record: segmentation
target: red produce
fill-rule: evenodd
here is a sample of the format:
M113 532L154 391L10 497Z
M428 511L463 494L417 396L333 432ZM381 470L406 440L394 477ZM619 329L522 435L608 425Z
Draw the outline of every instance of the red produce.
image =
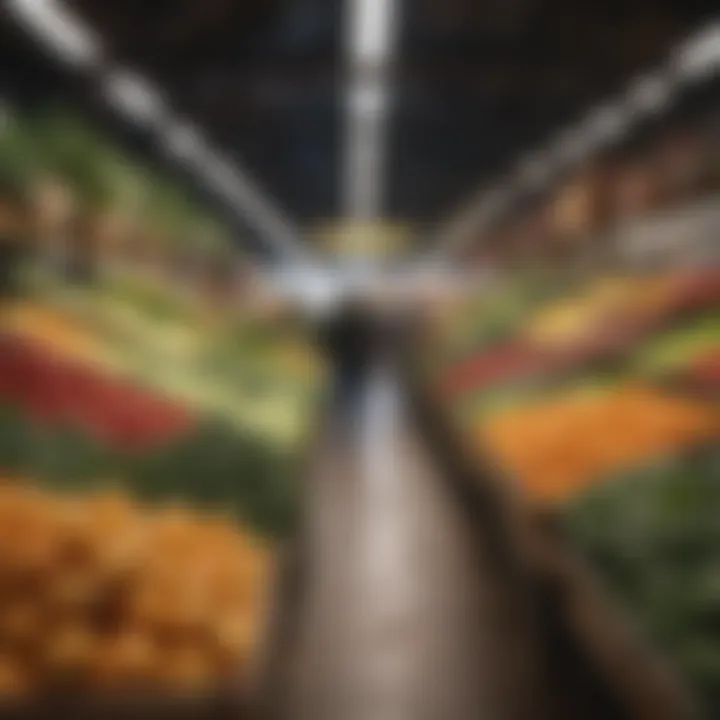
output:
M441 382L442 391L451 395L480 389L504 380L525 378L548 369L551 357L546 353L524 343L514 342L478 354L446 372Z
M165 398L159 397L132 384L105 375L97 369L83 366L54 356L45 349L18 338L0 337L0 400L23 406L36 421L55 424L76 425L93 434L104 443L125 449L141 449L168 442L192 426L192 417L183 407Z
M694 363L691 371L691 375L693 379L702 383L714 386L720 385L720 348L702 356Z
M679 278L673 300L673 309L680 311L708 309L720 307L720 268L711 268L703 270L698 270L685 274Z

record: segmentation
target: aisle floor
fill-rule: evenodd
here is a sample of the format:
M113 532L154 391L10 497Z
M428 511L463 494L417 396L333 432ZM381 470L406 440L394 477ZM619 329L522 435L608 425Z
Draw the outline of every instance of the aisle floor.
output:
M504 639L499 636L501 601L487 573L481 571L483 562L457 503L405 419L396 388L388 372L375 376L362 419L359 438L339 425L331 426L311 477L307 530L308 557L313 558L306 577L308 593L301 605L303 615L294 675L288 696L291 717L302 720L443 720L510 717L505 697L501 703L497 651Z

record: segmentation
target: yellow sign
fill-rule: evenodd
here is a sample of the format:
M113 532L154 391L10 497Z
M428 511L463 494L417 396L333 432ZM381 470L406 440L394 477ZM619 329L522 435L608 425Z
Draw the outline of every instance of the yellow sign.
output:
M317 235L319 245L324 251L334 255L359 258L382 257L394 257L407 248L411 234L410 228L406 225L399 223L369 222L359 223L329 224L320 228Z

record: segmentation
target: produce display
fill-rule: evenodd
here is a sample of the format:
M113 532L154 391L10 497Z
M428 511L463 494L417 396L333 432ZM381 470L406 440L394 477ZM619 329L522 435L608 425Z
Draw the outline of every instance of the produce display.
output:
M271 560L268 548L225 516L198 513L178 507L142 507L118 491L104 491L82 496L50 494L28 485L5 480L0 485L0 695L6 697L60 691L128 692L154 690L173 694L216 691L223 682L241 677L252 656L262 625Z
M711 404L671 396L643 386L626 385L611 389L573 391L546 401L499 412L484 420L478 431L482 443L518 481L528 495L542 501L560 500L598 480L654 457L667 457L675 452L720 438L720 410Z
M159 321L126 302L109 299L99 292L75 292L68 297L56 292L51 297L17 303L0 313L0 327L8 333L50 353L153 389L162 395L169 395L190 406L224 418L244 431L269 437L283 446L298 442L304 429L307 410L311 406L320 377L317 360L299 341L275 337L262 346L241 328L223 327L208 330L200 320L179 319Z
M714 390L720 389L720 350L712 350L700 355L693 363L690 372L692 378L708 388Z
M494 464L532 508L553 512L566 525L568 538L589 561L612 594L642 626L649 641L681 671L706 706L706 717L720 717L720 637L718 631L720 540L720 407L717 392L720 382L720 274L716 266L641 278L609 278L576 289L567 297L528 308L499 339L477 331L489 318L459 324L473 331L429 371L440 401L444 400L480 462Z
M720 452L714 447L690 456L680 455L647 465L579 496L565 508L565 522L569 538L583 551L617 599L634 615L651 641L682 671L705 705L706 718L720 717L720 579L718 575L720 558Z
M646 279L612 278L598 281L585 292L568 300L553 304L532 316L523 331L530 340L544 347L561 347L586 341L594 334L623 319L629 309L637 318L647 318L668 306L673 297L676 284L671 277L658 277Z
M187 186L172 180L113 144L100 132L67 111L37 106L33 115L7 115L0 138L0 238L6 248L0 317L0 705L49 699L113 701L124 696L149 705L192 693L213 703L227 687L242 695L265 620L276 542L289 536L297 516L299 460L321 389L322 369L293 318L257 319L250 314L252 279L238 249L236 231Z
M715 267L638 278L624 277L601 279L584 288L575 288L569 298L543 303L539 309L526 312L527 320L517 320L513 329L501 340L484 340L481 333L463 344L473 350L452 358L431 371L438 394L455 409L459 421L473 444L503 468L528 497L538 502L561 503L591 485L658 458L718 441L720 437L720 410L709 395L717 376L717 354L720 349L720 275Z
M686 371L705 357L712 357L720 348L720 314L713 313L660 334L641 347L632 359L635 369L642 374L659 376Z
M495 346L449 369L444 375L441 382L441 390L446 397L462 396L466 392L478 392L506 381L514 381L547 372L551 365L551 358L545 353L524 342L514 342Z
M154 356L149 338L143 342L144 352L105 344L88 332L81 332L65 319L56 322L57 314L34 309L21 312L22 322L0 336L0 467L59 486L91 485L100 477L120 477L137 497L187 499L204 505L223 503L253 525L273 534L286 532L292 517L297 489L290 480L290 470L299 449L298 437L291 443L287 435L263 433L267 425L244 423L245 416L234 414L233 402L243 403L231 386L226 386L223 404L206 400L202 386L186 391L182 379L167 383L174 370L163 371L162 355L153 358L155 371L147 372L147 356ZM295 400L298 417L304 408ZM179 354L175 363L183 365Z

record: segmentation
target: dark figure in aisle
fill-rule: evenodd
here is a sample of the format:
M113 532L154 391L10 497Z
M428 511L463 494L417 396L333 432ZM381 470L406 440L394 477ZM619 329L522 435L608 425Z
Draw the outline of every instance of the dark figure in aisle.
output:
M333 401L340 404L345 411L342 415L347 416L361 399L363 385L368 380L373 361L377 359L381 333L379 325L374 319L367 307L356 301L348 301L320 330L320 343L333 367L334 376Z

